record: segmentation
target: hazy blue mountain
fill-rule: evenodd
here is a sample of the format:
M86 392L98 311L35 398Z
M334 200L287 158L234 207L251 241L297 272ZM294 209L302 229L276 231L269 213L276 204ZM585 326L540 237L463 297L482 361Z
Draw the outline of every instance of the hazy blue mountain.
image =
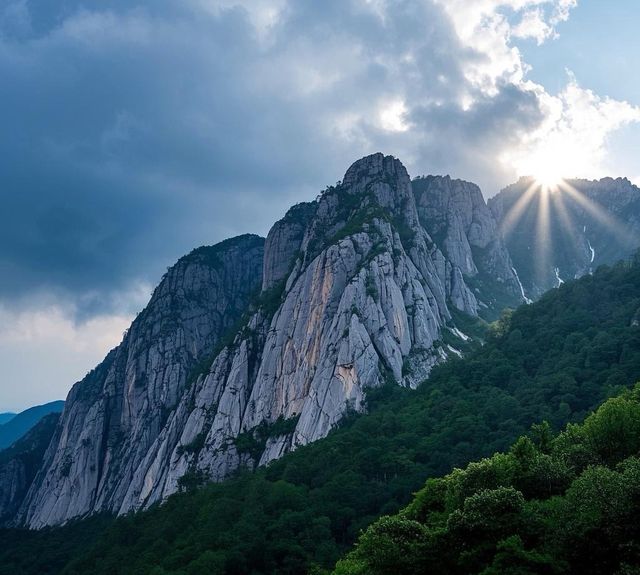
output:
M64 401L58 400L42 405L30 408L14 416L6 423L0 426L0 449L5 449L22 437L39 422L42 418L51 413L58 413L62 412L64 405Z
M15 417L16 413L7 412L5 413L0 413L0 426L8 422Z

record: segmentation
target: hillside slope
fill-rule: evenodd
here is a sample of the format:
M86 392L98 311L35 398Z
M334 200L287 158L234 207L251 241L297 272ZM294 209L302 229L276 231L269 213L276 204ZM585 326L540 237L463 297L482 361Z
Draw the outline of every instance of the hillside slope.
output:
M162 507L115 520L97 518L44 532L4 531L0 533L0 573L44 573L49 564L58 566L54 572L75 573L210 573L306 573L314 564L329 568L364 528L382 514L395 513L428 478L442 475L473 460L506 449L533 424L547 419L556 430L570 421L580 421L606 398L640 380L640 259L606 268L551 292L532 305L522 307L493 326L485 345L464 358L436 367L429 380L415 391L389 385L368 394L369 415L352 415L326 438L302 448L250 474L195 490L197 477L183 483L184 493L170 497ZM31 552L37 545L40 555Z
M640 387L639 383L635 388L607 401L581 425L572 425L555 437L546 424L535 426L529 436L520 437L507 453L500 453L460 469L441 479L430 479L408 507L396 516L383 517L367 529L352 552L337 565L334 575L419 575L426 573L437 575L574 574L588 575L637 573L640 568L640 525L637 519L640 512Z

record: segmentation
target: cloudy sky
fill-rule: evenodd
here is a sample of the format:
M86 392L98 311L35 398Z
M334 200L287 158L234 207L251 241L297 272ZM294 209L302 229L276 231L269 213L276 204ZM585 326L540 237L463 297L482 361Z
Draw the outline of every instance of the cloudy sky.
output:
M478 182L489 197L518 177L550 166L568 176L624 175L639 181L640 84L635 67L640 48L640 8L635 0L250 0L0 0L0 413L59 398L114 345L167 266L193 247L249 231L264 234L290 204L315 197L319 190L341 178L351 161L378 150L401 158L411 174L444 173Z

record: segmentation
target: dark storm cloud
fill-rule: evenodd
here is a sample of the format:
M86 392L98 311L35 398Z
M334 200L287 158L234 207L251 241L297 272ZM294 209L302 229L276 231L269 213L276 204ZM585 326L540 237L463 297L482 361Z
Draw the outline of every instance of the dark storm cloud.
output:
M494 152L542 119L535 95L507 83L491 96L473 93L461 66L478 55L460 43L443 9L428 1L400 1L390 11L379 4L353 0L274 2L282 9L268 29L242 6L204 1L92 2L16 0L0 7L0 257L0 300L12 301L45 291L85 301L89 313L138 280L154 281L171 261L194 246L246 231L264 232L290 203L310 198L327 183L337 180L356 157L379 150L400 156L415 172L450 171L470 177L479 169L490 182ZM400 97L405 104L410 128L402 133L380 127L380 107ZM465 112L457 102L464 91L471 91L477 105ZM475 153L480 142L485 156Z

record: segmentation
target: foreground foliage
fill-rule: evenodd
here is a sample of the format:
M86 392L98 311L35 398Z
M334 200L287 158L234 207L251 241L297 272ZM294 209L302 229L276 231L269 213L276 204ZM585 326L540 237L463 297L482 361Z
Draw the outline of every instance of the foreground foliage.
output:
M553 437L547 425L534 426L531 436L522 436L509 451L456 470L444 478L430 480L401 513L378 520L361 536L355 550L336 567L335 575L502 574L628 574L640 571L640 389L640 383L635 389L605 403L581 425L569 425L565 432Z
M618 393L640 378L640 262L599 269L594 275L566 284L532 304L504 317L493 327L485 346L466 357L439 367L419 390L412 392L391 384L370 394L370 414L352 417L325 439L298 450L258 472L243 474L235 479L171 497L162 507L119 519L99 518L36 534L9 530L0 533L0 573L193 574L299 574L331 568L362 531L380 516L396 513L427 478L440 476L475 459L505 450L534 423L547 420L554 430L582 419L607 397ZM505 482L504 492L481 494L461 511L456 532L460 538L477 536L475 520L483 522L478 509L490 504L498 517L504 508L519 517L527 501ZM527 556L532 563L545 561L518 531L520 538L500 537L501 554L469 544L480 556L501 557L491 573L508 573L507 564L516 556ZM419 520L397 527L410 532L401 558L423 557L413 549L427 526ZM568 481L552 474L549 481ZM448 506L440 512L449 515Z

